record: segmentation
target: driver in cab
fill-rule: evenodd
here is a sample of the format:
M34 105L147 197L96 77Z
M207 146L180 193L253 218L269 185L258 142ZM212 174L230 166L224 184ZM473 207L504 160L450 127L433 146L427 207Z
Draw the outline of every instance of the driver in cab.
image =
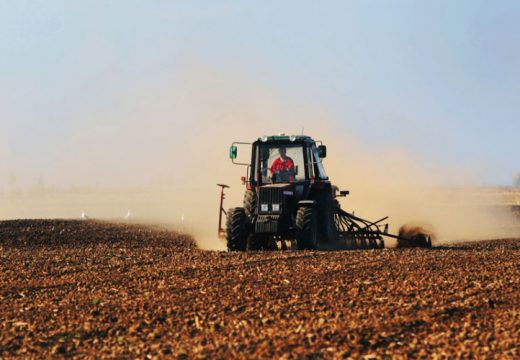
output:
M272 173L273 182L293 182L294 180L295 170L294 163L292 159L286 155L286 148L280 147L278 150L279 156L273 163L270 169L271 175Z

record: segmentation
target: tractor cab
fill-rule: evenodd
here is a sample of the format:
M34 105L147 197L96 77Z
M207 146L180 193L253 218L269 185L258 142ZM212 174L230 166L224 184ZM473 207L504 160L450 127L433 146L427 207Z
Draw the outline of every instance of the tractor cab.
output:
M248 165L248 172L247 181L251 187L257 187L270 184L287 183L298 183L324 180L328 179L321 161L322 158L326 157L326 148L323 144L318 145L313 139L308 136L290 136L281 135L277 136L265 136L260 138L251 144L247 143L237 142L233 143L230 149L230 157L235 164L244 165ZM251 157L251 162L247 164L236 162L238 150L237 145L243 145L246 144L252 146Z
M249 180L252 185L259 186L270 184L287 183L297 183L308 182L316 180L326 180L328 179L323 168L316 143L310 138L305 136L295 137L278 136L276 137L264 137L259 139L253 144L252 155L252 162L253 166ZM324 153L325 146L321 146L320 150Z

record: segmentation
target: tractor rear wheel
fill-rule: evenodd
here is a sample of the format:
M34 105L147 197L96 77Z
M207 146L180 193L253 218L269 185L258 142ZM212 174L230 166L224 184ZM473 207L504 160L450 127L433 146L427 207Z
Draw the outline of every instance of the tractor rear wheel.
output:
M296 234L297 246L299 250L310 249L316 249L318 245L318 224L317 213L315 209L311 207L303 207L298 209L296 220Z
M226 228L227 226L227 245L228 251L247 251L247 221L244 209L242 208L233 208L228 210Z
M331 245L336 243L337 239L337 234L334 216L334 209L335 205L332 197L332 193L329 188L329 190L322 191L316 195L316 199L318 204L317 212L319 227L318 231L320 242L321 243L327 244Z

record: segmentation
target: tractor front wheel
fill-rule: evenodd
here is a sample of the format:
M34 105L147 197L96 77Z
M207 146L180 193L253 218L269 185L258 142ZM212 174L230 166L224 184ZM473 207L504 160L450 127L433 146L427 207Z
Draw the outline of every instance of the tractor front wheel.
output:
M247 251L247 221L244 209L242 208L233 208L228 210L226 228L227 226L227 245L228 251Z
M243 202L243 206L247 217L251 217L255 215L256 214L257 200L256 195L253 191L249 190L248 189L245 193Z
M311 207L303 207L298 210L296 218L296 236L297 246L299 250L312 249L316 249L318 245L318 222L317 213L315 209Z

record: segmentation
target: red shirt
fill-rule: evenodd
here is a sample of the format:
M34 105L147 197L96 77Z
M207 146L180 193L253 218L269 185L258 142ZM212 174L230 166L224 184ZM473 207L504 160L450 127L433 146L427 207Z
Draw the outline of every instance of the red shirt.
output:
M270 170L272 174L276 174L282 172L290 172L291 174L291 179L293 179L294 167L294 163L292 159L286 156L285 160L281 158L277 158L273 163L270 169Z

